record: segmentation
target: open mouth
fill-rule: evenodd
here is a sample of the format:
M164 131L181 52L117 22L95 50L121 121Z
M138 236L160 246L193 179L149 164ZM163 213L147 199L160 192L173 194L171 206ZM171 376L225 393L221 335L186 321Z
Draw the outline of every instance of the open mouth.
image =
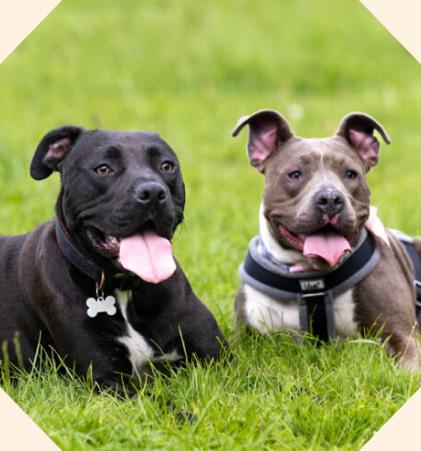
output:
M139 231L129 236L119 237L108 235L96 228L90 227L86 227L86 234L90 243L99 253L108 257L118 258L118 261L123 268L135 274L146 282L154 283L158 283L170 277L176 271L176 265L172 253L172 246L169 240L157 234L153 228L152 224L146 223Z
M304 244L305 240L305 235L303 234L296 234L291 231L283 225L281 223L279 226L279 230L283 238L293 247L298 250L303 251Z
M342 235L334 226L329 224L307 235L294 233L281 224L279 230L283 238L294 248L302 252L305 257L312 263L316 263L316 266L321 266L320 263L325 266L333 267L340 263L345 256L352 251L351 244L355 239L354 234L347 236Z
M121 238L105 234L105 233L98 229L93 227L87 227L85 230L88 239L91 245L102 254L112 257L117 257L119 254Z

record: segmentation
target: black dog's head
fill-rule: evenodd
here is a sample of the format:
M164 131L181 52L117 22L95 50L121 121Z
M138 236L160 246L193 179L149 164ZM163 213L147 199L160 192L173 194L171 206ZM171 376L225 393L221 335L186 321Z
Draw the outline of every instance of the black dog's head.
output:
M120 245L125 238L148 233L170 240L178 224L182 221L185 198L184 185L178 160L172 148L156 134L147 132L130 132L99 130L87 130L73 126L66 126L51 131L44 136L37 148L31 164L30 174L36 180L47 178L54 170L61 174L61 190L56 207L58 216L74 239L92 255L101 260L118 266L118 260Z

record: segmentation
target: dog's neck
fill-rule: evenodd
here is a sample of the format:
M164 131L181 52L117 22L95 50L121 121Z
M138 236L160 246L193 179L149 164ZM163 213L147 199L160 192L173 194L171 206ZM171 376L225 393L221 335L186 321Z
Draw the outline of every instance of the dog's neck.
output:
M266 251L268 251L279 263L295 265L300 264L308 264L306 259L300 251L292 249L287 249L281 246L276 240L273 235L269 224L264 214L264 206L262 201L259 210L259 232L261 241Z

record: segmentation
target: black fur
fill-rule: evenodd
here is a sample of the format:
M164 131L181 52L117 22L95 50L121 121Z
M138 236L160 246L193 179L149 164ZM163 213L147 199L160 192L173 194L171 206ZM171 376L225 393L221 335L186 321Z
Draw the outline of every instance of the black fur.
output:
M132 300L129 304L127 315L131 326L140 333L155 351L156 356L174 350L188 358L194 355L200 358L218 358L226 342L213 316L194 294L180 266L170 278L158 284L147 283L122 268L115 256L102 252L93 246L86 229L92 228L113 236L124 237L139 231L147 222L161 236L171 239L178 224L182 221L185 198L184 186L178 160L173 150L157 134L142 132L120 132L100 130L87 131L75 126L67 126L49 132L38 145L31 166L31 176L36 179L42 179L50 175L53 170L59 171L62 183L56 206L56 214L77 246L106 272L105 294L113 294L116 289L132 290ZM127 350L117 339L127 333L125 321L119 309L114 317L102 313L93 319L86 315L86 299L95 295L95 282L71 265L57 246L54 218L30 233L20 236L5 236L0 238L0 342L7 341L10 361L18 363L13 337L19 335L20 348L25 366L29 367L39 340L44 348L52 347L70 365L74 364L78 373L84 375L92 363L94 380L104 386L118 386L121 375L133 373ZM136 190L140 184L151 181L159 183L168 195L160 206L143 206L139 203ZM103 163L112 167L113 173L102 178L94 169ZM159 169L163 161L173 162L175 169L174 173L164 174Z

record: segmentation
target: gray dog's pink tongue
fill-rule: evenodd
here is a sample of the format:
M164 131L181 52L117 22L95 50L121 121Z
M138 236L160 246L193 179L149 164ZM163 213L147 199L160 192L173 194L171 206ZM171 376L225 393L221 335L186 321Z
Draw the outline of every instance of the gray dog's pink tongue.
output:
M304 242L303 253L305 257L319 257L326 261L331 267L335 266L346 252L351 252L352 250L348 241L342 236L332 230L326 230L306 237Z
M172 253L172 247L170 241L156 234L155 232L149 230L141 234L136 234L120 240L119 261L124 268L136 274L142 279L147 282L154 283L158 283L170 277L176 269L176 265Z

